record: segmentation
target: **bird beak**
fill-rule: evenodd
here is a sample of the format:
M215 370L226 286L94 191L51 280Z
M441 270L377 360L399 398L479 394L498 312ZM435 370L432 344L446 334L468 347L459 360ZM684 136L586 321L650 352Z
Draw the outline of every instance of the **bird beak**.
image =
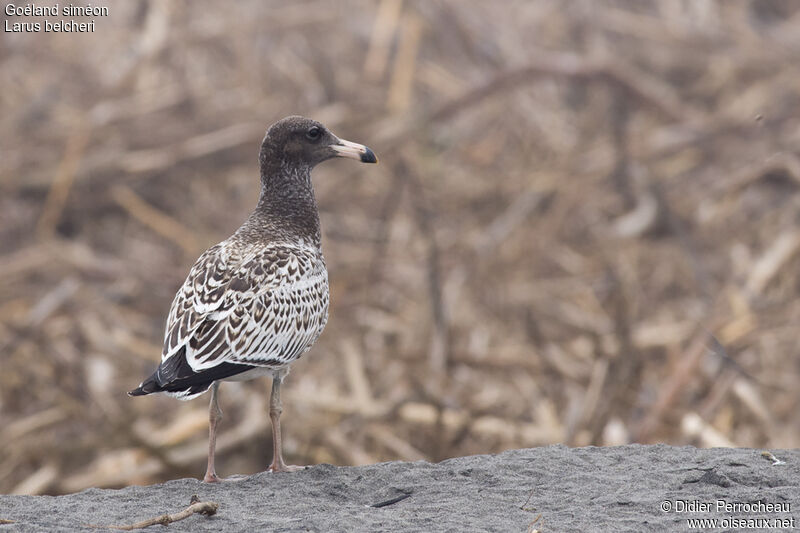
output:
M355 159L365 163L377 163L378 160L373 151L364 145L344 140L339 139L337 144L331 145L336 157L343 157Z

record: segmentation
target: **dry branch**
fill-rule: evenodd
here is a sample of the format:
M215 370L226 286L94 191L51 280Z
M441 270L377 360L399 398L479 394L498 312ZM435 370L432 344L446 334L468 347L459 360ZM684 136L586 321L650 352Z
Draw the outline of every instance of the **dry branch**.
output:
M191 505L185 509L179 512L171 514L166 514L129 525L98 525L90 524L86 527L101 529L109 529L128 530L143 529L155 525L161 525L165 526L178 521L183 520L195 514L202 514L206 516L211 516L217 513L219 506L217 502L205 501L203 502L197 501L197 496L193 496Z
M147 172L167 168L179 162L208 155L246 143L252 143L264 130L264 126L260 124L247 123L230 126L190 138L176 145L160 148L129 153L120 158L118 164L122 170L133 174Z
M649 442L652 434L667 411L675 405L679 398L682 391L692 380L700 363L702 357L706 352L708 336L705 330L696 333L692 342L686 349L681 361L676 367L661 389L659 397L641 425L636 436L636 442ZM694 421L697 419L692 417L689 421ZM697 424L691 424L693 429Z
M584 80L609 82L627 91L638 100L674 121L679 122L693 121L702 114L690 108L678 98L673 90L663 83L628 65L618 61L599 61L568 53L538 53L528 66L498 75L483 85L472 90L434 111L427 119L432 123L448 119L465 109L499 93L511 90L521 85L550 76L561 77L578 81Z
M37 236L43 240L50 238L53 234L64 209L90 135L89 129L80 125L68 139L64 155L54 176L37 227Z
M123 185L118 185L113 191L112 195L114 200L138 221L162 236L172 241L189 255L196 254L200 249L197 238L193 232L173 218L149 204L128 187Z

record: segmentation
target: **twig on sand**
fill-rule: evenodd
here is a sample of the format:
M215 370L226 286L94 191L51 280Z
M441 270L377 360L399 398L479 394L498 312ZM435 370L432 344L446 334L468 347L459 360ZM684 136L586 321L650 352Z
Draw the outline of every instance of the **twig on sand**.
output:
M761 454L762 457L771 461L773 466L781 465L786 464L786 462L777 458L771 452L767 451L763 451Z
M16 522L15 520L5 519L0 519L0 525L17 523Z
M538 533L540 530L534 527L543 517L541 513L540 513L529 523L527 533ZM532 489L529 494L525 502L520 508L522 510L528 512L535 512L536 509L533 507L529 507L528 505L534 493L534 489Z
M528 533L539 533L540 529L534 528L535 524L541 520L542 518L542 514L540 514L535 517L533 521L529 523L528 529Z
M531 507L527 507L534 493L534 489L532 489L529 494L528 497L525 502L521 507L520 505L520 509L524 511L531 512L535 511L535 508Z
M145 528L154 525L165 525L185 519L192 515L197 513L209 516L216 514L219 507L219 503L208 501L200 502L197 496L193 495L191 501L191 505L182 511L172 514L166 514L129 525L97 525L91 524L87 527L106 529L132 530Z

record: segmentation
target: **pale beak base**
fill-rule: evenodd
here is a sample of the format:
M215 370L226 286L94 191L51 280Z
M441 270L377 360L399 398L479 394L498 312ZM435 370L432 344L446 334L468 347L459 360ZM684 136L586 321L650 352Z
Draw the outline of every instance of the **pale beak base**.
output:
M330 146L336 153L336 157L344 157L358 160L365 163L377 163L378 160L373 151L364 145L340 139L338 143Z

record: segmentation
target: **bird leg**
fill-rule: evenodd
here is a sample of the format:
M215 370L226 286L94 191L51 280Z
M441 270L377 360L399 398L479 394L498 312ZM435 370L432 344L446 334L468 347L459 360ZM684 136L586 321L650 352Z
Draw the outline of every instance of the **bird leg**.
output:
M282 455L282 446L280 422L280 416L282 412L282 405L280 397L280 389L284 375L280 375L276 373L273 377L269 412L272 425L273 447L273 460L268 470L270 472L291 472L303 469L305 467L292 465L286 465Z
M222 419L223 414L218 402L218 395L219 382L214 382L211 387L211 398L209 408L209 444L207 470L205 475L203 481L207 483L218 482L222 480L217 475L215 471L215 452L217 425Z

